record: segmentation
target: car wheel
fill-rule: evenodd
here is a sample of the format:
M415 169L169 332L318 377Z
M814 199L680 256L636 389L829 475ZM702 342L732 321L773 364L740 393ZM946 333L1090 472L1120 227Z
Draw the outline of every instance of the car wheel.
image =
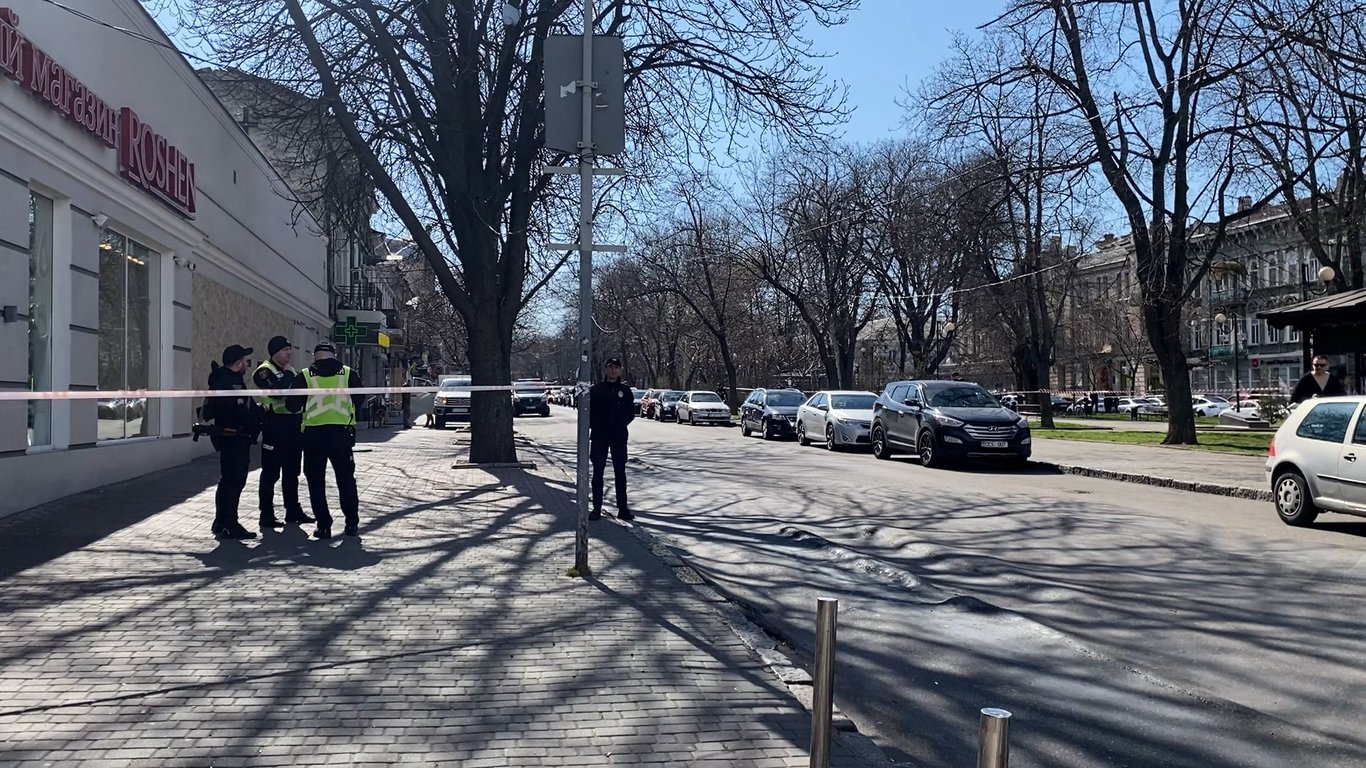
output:
M804 422L799 420L797 427L797 440L800 446L809 446L811 441L807 435Z
M696 421L692 412L690 412L688 418L688 422L690 426L696 426Z
M764 440L772 440L774 437L774 432L772 426L772 422L768 420L765 420L762 425L762 436Z
M825 432L826 448L831 451L838 451L842 450L843 446L838 445L835 438L835 433L832 425L827 425Z
M446 419L438 417L435 421L436 428L443 431L446 427L447 422Z
M937 453L934 443L934 438L931 430L923 430L920 434L917 443L917 449L921 462L922 467L932 468L940 466L942 462Z
M1314 503L1305 478L1296 470L1287 470L1276 478L1273 489L1275 506L1280 519L1287 525L1299 527L1311 525L1315 520L1319 511Z
M871 441L872 452L876 459L886 460L891 458L890 448L887 442L883 428L880 426L875 426L872 432Z
M741 415L740 420L741 431L743 437L747 437L751 436L752 432L750 428L747 424L743 415Z

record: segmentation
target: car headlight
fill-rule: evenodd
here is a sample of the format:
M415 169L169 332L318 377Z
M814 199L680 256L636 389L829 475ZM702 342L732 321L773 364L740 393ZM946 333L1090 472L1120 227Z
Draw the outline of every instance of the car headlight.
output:
M1018 427L1023 428L1028 428L1029 423L1027 417L1021 414L1018 418L1016 423Z
M939 413L935 413L933 416L934 421L941 425L951 427L962 427L965 422Z

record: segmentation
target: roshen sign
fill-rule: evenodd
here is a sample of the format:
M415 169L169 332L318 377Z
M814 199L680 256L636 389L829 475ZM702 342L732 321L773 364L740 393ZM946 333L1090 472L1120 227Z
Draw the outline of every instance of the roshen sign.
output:
M194 218L196 207L195 167L176 147L145 123L128 106L116 110L18 31L19 17L12 9L0 7L0 72L14 80L48 106L110 148L117 148L120 175L186 217Z

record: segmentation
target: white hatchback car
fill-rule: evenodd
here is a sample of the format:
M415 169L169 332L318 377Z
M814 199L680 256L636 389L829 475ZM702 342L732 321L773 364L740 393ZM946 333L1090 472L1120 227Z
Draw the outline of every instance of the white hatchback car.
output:
M1322 510L1366 517L1366 407L1366 396L1315 398L1293 409L1273 438L1266 464L1270 477L1275 506L1282 521L1289 525L1309 526Z

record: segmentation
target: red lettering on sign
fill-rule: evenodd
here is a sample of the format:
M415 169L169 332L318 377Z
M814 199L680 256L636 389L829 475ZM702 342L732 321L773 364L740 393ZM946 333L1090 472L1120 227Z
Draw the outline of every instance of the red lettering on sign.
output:
M0 13L0 71L17 81L20 77L21 63L25 40L15 27L5 19L2 13ZM0 11L8 11L8 9L0 9Z
M178 149L140 120L132 109L125 107L120 110L119 129L119 161L121 174L128 179L186 215L193 215L196 211L194 188L194 165L188 161Z
M23 58L22 63L23 68L21 82L31 91L45 101L49 101L52 81L56 64L47 54L37 47L30 44L26 47L28 55Z
M127 106L117 111L18 31L19 17L11 9L0 7L0 71L14 79L61 115L93 135L106 146L119 149L119 172L127 179L188 217L193 217L196 208L194 174L194 165L168 140L146 125Z

